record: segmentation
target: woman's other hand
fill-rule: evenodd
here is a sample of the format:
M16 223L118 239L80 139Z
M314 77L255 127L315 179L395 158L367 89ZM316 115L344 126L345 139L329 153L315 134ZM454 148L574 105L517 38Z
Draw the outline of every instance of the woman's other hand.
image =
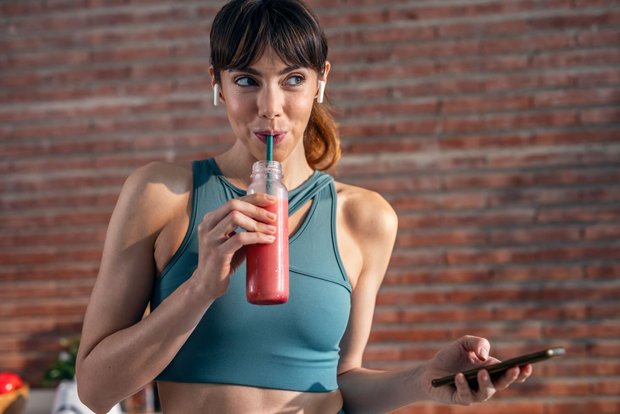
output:
M430 398L439 402L453 404L467 405L488 400L498 391L507 388L514 382L523 382L532 374L532 366L515 367L508 370L493 383L486 370L480 370L477 377L478 381L478 390L471 389L462 372L477 367L490 365L501 361L490 356L490 342L483 338L471 336L464 336L441 350L436 355L426 366L423 380L428 391ZM431 386L432 379L441 377L455 373L459 373L456 377L456 386L445 385L436 388Z

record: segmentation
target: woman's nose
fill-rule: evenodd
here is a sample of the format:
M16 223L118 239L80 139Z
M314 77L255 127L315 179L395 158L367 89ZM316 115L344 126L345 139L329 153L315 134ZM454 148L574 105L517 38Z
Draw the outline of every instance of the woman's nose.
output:
M278 87L274 86L265 85L260 92L258 96L258 112L260 117L271 119L281 116L284 99L283 93Z

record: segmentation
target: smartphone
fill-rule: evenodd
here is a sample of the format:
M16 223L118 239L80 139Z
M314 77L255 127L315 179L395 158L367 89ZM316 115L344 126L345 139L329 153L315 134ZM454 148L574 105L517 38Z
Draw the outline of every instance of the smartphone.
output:
M479 367L463 372L470 387L474 390L478 390L477 372L485 368L488 372L492 381L500 377L510 368L517 366L522 366L565 354L565 349L561 347L551 348L529 354L523 355L491 365ZM450 375L432 380L432 386L437 387L445 385L454 385L456 374Z

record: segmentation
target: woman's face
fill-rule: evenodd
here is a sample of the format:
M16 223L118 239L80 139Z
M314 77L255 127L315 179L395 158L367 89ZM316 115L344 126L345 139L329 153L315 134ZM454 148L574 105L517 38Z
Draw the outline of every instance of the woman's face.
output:
M282 61L271 47L267 47L261 58L247 68L226 70L221 72L221 96L226 108L229 121L236 136L246 147L254 159L264 159L266 151L266 139L271 133L274 137L274 159L281 161L285 159L294 151L303 151L303 137L318 89L318 74L312 68L298 67L291 67ZM327 63L325 73L321 79L325 79L329 70Z

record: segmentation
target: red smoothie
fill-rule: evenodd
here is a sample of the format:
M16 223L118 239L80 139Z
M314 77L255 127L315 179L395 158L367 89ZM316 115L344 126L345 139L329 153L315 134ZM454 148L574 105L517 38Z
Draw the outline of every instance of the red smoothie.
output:
M288 243L288 198L279 198L277 202L265 208L277 215L277 224L276 240L270 244L256 244L247 246L246 255L246 293L248 302L260 305L266 305L281 304L287 302L289 295L289 266Z

